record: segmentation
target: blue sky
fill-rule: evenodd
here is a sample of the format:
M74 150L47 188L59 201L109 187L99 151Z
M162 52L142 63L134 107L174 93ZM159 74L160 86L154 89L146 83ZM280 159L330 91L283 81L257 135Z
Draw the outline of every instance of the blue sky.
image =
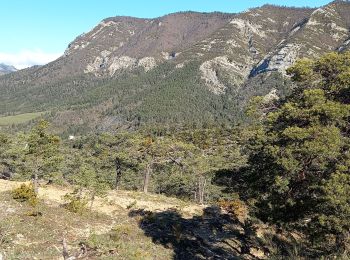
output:
M139 17L156 17L173 12L190 10L207 12L216 11L234 13L243 11L249 8L260 6L267 3L290 6L308 6L312 7L321 6L330 2L330 0L237 0L0 0L0 33L1 37L0 46L0 63L3 62L22 68L34 64L43 64L56 58L63 53L68 44L77 36L82 33L88 31L104 18L119 15L125 15Z

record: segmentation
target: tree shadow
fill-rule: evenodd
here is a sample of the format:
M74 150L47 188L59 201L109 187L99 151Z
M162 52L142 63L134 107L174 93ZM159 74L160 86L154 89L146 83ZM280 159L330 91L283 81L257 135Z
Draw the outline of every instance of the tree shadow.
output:
M144 230L145 235L152 238L153 242L174 250L174 260L197 259L257 259L256 255L252 254L252 247L264 253L268 254L268 249L264 248L262 241L256 236L256 232L249 223L243 224L231 215L222 213L219 207L207 207L204 211L202 216L196 216L190 219L183 218L176 210L171 210L155 213L143 210L133 210L128 213L130 217L140 218L139 224L140 228Z

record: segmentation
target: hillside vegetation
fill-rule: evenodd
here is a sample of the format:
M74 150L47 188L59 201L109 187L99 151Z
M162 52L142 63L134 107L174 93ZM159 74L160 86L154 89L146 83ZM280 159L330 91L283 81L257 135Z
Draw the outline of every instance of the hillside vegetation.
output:
M112 17L103 20L90 31L79 36L71 42L62 57L44 66L36 66L0 77L0 117L33 112L49 112L44 118L52 123L58 134L73 135L85 134L91 132L109 132L146 127L156 124L178 126L204 126L209 123L237 125L247 121L244 112L251 97L258 95L266 95L272 92L283 98L288 93L291 82L288 77L284 77L287 69L299 58L316 58L330 51L347 51L350 46L350 5L348 1L335 1L317 9L307 8L291 8L268 5L237 14L183 12L152 19L143 19L128 17ZM6 129L10 131L26 128L25 124Z
M10 181L0 182L2 193L0 204L5 210L0 213L5 224L0 230L0 250L5 256L25 258L29 255L48 259L62 255L96 258L129 259L219 259L268 259L349 258L350 242L350 160L349 156L350 136L350 52L327 54L317 59L301 59L287 70L294 84L284 99L272 92L267 95L251 98L247 112L250 118L245 125L232 127L228 124L199 126L156 125L139 127L137 131L120 131L116 133L93 133L70 140L63 140L54 134L47 121L41 120L28 132L0 134L0 174ZM52 227L47 238L45 225ZM28 182L19 187L15 180ZM83 232L84 227L89 227L87 232Z

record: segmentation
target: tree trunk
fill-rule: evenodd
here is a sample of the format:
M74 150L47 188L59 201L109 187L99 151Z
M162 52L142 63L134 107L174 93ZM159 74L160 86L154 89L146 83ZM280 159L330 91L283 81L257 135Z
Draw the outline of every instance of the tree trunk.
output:
M38 195L38 188L39 190L38 183L38 175L37 171L35 171L32 181L33 186L35 194Z
M95 198L95 193L93 193L91 197L90 210L91 212L92 210L93 205Z
M62 241L62 247L63 247L62 251L63 259L65 260L69 259L69 256L68 249L65 237L64 237Z
M115 190L119 190L119 185L121 177L121 161L117 158L116 157L115 164L116 169L115 182Z
M144 193L148 193L148 188L150 179L151 171L151 166L152 165L148 164L145 171L144 180L144 185L143 189Z
M198 200L199 204L203 205L204 203L205 193L206 181L205 177L201 176L200 178L199 176L198 183Z

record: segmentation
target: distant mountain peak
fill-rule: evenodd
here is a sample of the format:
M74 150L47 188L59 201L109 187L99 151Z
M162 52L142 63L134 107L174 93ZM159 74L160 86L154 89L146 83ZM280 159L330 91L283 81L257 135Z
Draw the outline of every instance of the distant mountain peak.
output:
M13 72L15 72L18 70L13 66L11 65L7 65L3 63L0 63L0 75L2 75Z

